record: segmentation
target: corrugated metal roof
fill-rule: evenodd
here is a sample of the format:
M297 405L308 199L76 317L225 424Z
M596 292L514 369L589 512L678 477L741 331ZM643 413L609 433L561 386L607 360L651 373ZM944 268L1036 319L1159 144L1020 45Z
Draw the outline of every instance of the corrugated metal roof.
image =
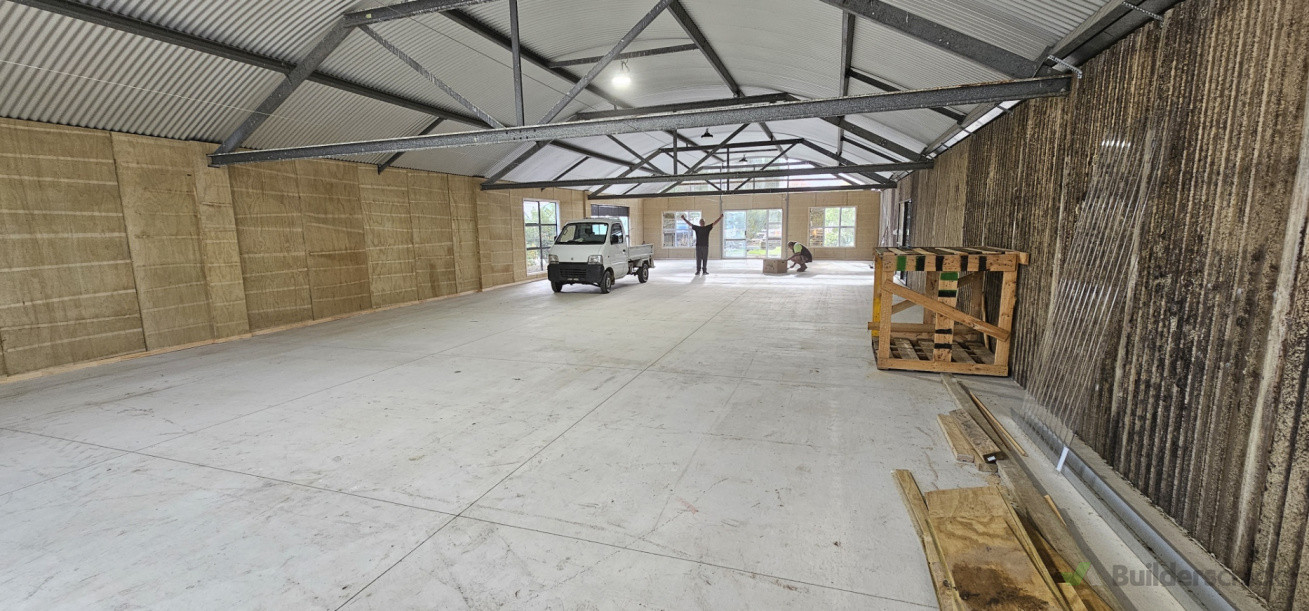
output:
M0 115L182 139L221 140L282 80L279 74L0 0ZM682 0L746 94L788 92L806 99L838 95L842 12L816 0ZM85 4L291 63L300 59L345 11L394 3L400 0L77 0ZM431 14L377 25L376 30L473 103L507 125L514 120L509 52L441 15ZM432 119L421 113L311 83L302 86L246 143L253 147L274 147L416 134ZM1092 15L1105 0L886 0L895 5L1032 59ZM523 43L548 58L563 59L602 54L654 5L654 0L520 0ZM852 66L902 88L917 89L1005 79L1003 75L876 23L858 19ZM609 82L620 66L610 66L594 83L613 97L638 106L727 97L727 89L700 52L688 52L629 60L633 85L619 91ZM445 109L471 114L366 36L355 33L320 68L334 76ZM951 120L926 109L850 119L904 146L919 150L950 128ZM519 148L515 144L407 153L397 166L469 174L485 174ZM524 93L529 121L534 122L572 85L557 75L524 63ZM553 178L580 158L552 147L518 168L508 179L541 180ZM837 129L819 119L772 124L778 137L803 137L835 150ZM662 14L629 49L687 43L690 39L670 14ZM508 32L508 5L489 1L466 11L501 32ZM622 135L623 142L642 155L670 141L665 135ZM585 91L560 116L566 118L582 110L611 108L600 96ZM575 141L600 153L626 159L631 154L605 138ZM617 174L626 169L593 159L569 175ZM856 162L880 161L856 147L845 147L847 157ZM447 121L437 132L463 131L477 127ZM852 94L877 91L854 81ZM740 138L763 139L755 126ZM826 159L797 149L796 158ZM573 66L570 71L583 75L588 66ZM732 128L713 129L721 138Z

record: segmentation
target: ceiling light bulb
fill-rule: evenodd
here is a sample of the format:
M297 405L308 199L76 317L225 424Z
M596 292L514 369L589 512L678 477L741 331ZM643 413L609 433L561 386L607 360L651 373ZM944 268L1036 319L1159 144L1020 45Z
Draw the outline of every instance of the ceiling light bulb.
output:
M624 88L629 87L632 81L628 67L626 62L624 60L621 64L620 71L612 80L613 85L620 88Z
M713 135L707 127L705 133L700 137L702 138L711 138L714 136Z

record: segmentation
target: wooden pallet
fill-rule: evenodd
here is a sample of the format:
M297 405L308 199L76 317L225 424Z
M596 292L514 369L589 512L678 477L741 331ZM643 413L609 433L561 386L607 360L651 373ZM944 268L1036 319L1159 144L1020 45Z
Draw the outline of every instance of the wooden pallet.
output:
M934 247L930 248L878 248L876 261L872 320L868 325L876 352L877 368L1003 376L1007 376L1018 268L1029 260L1026 253L995 248ZM999 274L1000 294L999 314L995 324L985 321L982 312L967 313L958 307L958 289L972 285L980 289L989 271ZM895 282L894 272L924 273L926 293L919 293ZM915 305L922 306L924 313L921 323L892 322L892 316Z

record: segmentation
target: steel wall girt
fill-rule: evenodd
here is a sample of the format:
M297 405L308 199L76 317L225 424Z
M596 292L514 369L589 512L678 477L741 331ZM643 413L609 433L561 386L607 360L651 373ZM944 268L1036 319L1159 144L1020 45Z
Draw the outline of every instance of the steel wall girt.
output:
M929 169L934 166L931 161L912 163L870 164L844 166L804 168L792 168L768 170L749 170L658 176L643 176L619 178L590 178L533 182L511 183L500 183L482 186L482 190L506 190L518 188L551 188L580 187L604 184L612 185L627 184L648 184L675 181L706 181L846 174L859 174L875 172L887 172Z
M860 191L878 190L889 187L878 184L817 187L780 188L764 189L751 189L731 192L732 195L773 194ZM649 198L702 197L715 195L714 193L699 191L682 192L664 192L644 196ZM625 199L639 199L643 196L621 195L592 195L587 197L588 201L620 200Z
M518 142L550 140L683 129L695 129L757 122L832 117L944 106L993 103L1002 101L1065 96L1070 90L1071 75L1056 76L931 89L737 107L530 126L523 126L435 135L405 137L210 155L211 161L216 166L281 160L406 151Z
M935 46L1007 75L1018 78L1030 77L1036 74L1043 62L1031 60L1020 55L946 27L907 11L878 0L820 0L825 3L909 35Z
M407 2L348 13L343 18L343 24L347 27L355 27L411 17L419 15L452 10L489 2L494 0L413 0Z

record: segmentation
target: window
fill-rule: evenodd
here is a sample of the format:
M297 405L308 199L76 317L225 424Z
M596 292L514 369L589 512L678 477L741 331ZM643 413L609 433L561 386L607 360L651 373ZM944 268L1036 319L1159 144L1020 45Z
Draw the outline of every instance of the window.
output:
M620 219L625 234L630 241L630 207L626 206L619 206L596 204L591 204L591 215L596 218L609 217Z
M778 258L782 255L783 233L783 209L757 209L755 210L732 210L724 212L724 223L723 236L724 244L723 257L728 258Z
M557 203L548 201L523 200L523 205L526 246L526 261L528 273L544 271L548 260L548 254L558 232L558 220Z
M824 208L816 207L810 209L810 224L809 247L851 247L855 246L856 207L830 207Z
M663 213L662 222L662 228L663 238L662 243L664 248L691 248L695 246L694 233L688 225L680 219L684 214L693 224L698 224L701 219L701 213L697 211L669 211Z
M609 233L609 223L601 222L576 222L567 224L559 235L558 244L605 244Z

